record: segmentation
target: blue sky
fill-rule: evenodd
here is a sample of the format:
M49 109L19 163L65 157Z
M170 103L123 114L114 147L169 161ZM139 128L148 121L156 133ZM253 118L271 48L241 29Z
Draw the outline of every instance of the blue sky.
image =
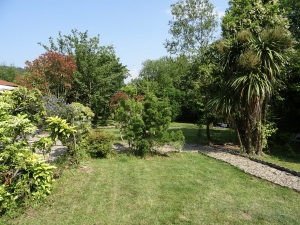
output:
M170 12L170 5L178 0L0 0L0 63L24 68L26 60L33 61L46 51L37 42L49 45L48 37L57 38L59 30L64 35L70 35L72 29L76 29L81 32L88 30L89 37L94 37L100 34L100 45L113 45L117 56L122 64L126 66L134 78L138 73L142 66L142 62L148 59L154 60L167 55L169 55L163 45L166 39L170 39L168 21L172 19ZM228 5L226 0L211 0L218 12L223 15Z

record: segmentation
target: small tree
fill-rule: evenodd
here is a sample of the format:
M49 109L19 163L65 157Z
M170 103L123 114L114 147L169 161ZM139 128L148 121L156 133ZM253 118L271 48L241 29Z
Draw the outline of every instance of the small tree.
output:
M46 93L50 93L58 97L61 96L66 97L68 90L70 90L74 79L73 74L76 70L76 63L75 59L73 55L63 55L59 53L48 51L40 56L32 62L26 61L25 63L26 65L25 70L27 72L23 75L19 75L15 78L19 84L28 88L37 88L41 91Z
M150 153L154 145L161 144L166 136L167 132L171 119L171 110L168 101L164 99L159 99L151 93L147 93L144 97L138 96L134 96L133 98L129 98L124 92L121 96L127 96L120 98L118 103L114 105L115 114L116 118L121 124L120 130L124 133L124 137L128 142L132 150L139 155L143 156Z

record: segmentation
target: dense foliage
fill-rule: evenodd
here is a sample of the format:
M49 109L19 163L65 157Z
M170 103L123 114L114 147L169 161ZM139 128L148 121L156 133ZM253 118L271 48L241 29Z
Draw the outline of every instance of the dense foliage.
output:
M0 180L1 184L0 189L0 213L3 213L7 211L12 211L17 207L21 205L28 199L35 200L40 200L46 197L50 192L53 179L54 166L48 164L41 160L39 155L33 153L33 150L29 144L27 137L35 132L38 119L41 115L44 115L41 108L35 111L36 108L29 106L41 105L37 103L40 98L40 92L36 90L26 92L24 88L18 88L11 92L3 93L0 97L0 170L1 176ZM20 102L20 97L29 101ZM22 112L18 112L21 106L24 110Z
M15 80L16 75L19 74L23 73L25 71L21 68L18 68L13 65L8 66L4 63L1 63L0 66L0 79L3 80L10 82L14 82Z
M67 148L68 163L79 163L82 156L89 154L84 147L84 140L90 137L91 121L94 115L92 111L88 108L79 103L68 104L55 97L43 97L40 91L36 89L29 90L24 87L19 87L10 92L3 92L0 96L0 172L1 176L0 180L1 184L0 189L0 213L12 213L18 207L30 200L37 201L44 199L50 192L55 170L55 167L45 162L46 156L50 151L53 144L59 139ZM34 136L43 131L47 131L49 135L37 139L29 142L29 137ZM96 143L103 143L106 141L102 139ZM56 113L62 117L54 116Z
M116 57L113 46L99 46L99 36L91 38L88 37L88 32L79 32L76 30L72 30L72 35L62 35L60 32L56 44L52 37L50 40L50 47L43 45L43 46L47 51L51 51L65 55L73 55L76 61L76 71L73 78L74 78L73 86L67 99L68 102L79 102L90 107L95 114L94 118L94 122L105 123L110 115L110 98L121 88L124 83L124 79L128 76L128 69L119 62L119 58Z
M164 144L167 140L168 135L167 130L171 121L171 112L168 101L167 99L158 99L153 93L147 92L144 96L136 95L131 96L124 92L118 92L112 99L112 104L111 105L114 110L115 118L120 124L120 131L123 138L128 141L128 143L133 152L142 156L152 153L154 146Z
M52 94L58 97L60 96L67 97L68 93L72 87L73 81L74 79L73 74L76 70L76 63L73 55L63 55L59 53L48 51L40 56L32 62L26 61L25 73L16 77L17 83L24 87L31 88L36 88L45 93Z

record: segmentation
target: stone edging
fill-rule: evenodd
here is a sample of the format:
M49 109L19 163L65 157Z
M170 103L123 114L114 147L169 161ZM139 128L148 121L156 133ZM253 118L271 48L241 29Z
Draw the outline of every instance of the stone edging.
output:
M239 156L250 159L251 160L255 162L263 164L282 171L285 172L287 172L295 176L296 176L300 177L300 172L299 172L292 170L289 169L272 163L262 160L249 156L246 156L238 153L232 150L228 149L226 149L227 152L231 154Z

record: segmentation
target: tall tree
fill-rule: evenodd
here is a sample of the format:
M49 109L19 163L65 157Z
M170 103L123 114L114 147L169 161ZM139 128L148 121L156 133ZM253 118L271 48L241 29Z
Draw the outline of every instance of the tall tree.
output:
M290 24L289 29L293 36L297 42L295 46L295 51L290 53L291 62L285 66L285 73L284 82L275 98L272 99L272 110L276 117L279 130L278 134L279 138L283 132L291 132L295 133L299 132L300 122L299 118L300 116L300 2L296 0L280 0L281 7L282 11L288 20ZM276 144L286 144L280 142Z
M201 48L206 48L212 40L218 24L217 21L217 15L214 11L214 5L207 0L180 0L176 3L171 5L171 12L173 16L173 20L169 21L170 28L169 32L172 36L172 40L166 40L165 45L168 51L172 54L180 53L191 54L193 55L198 54Z
M222 22L223 34L224 39L219 44L219 49L222 56L222 60L224 72L224 78L228 80L226 84L228 90L233 89L232 96L236 96L234 100L239 102L239 104L235 104L241 116L242 125L241 129L244 137L244 144L247 153L251 153L253 149L256 154L262 154L262 145L264 136L263 131L266 122L265 118L270 97L279 81L281 70L287 62L286 52L292 47L293 40L288 29L288 22L280 13L280 6L274 1L265 1L253 0L243 1L237 0L235 1L230 1L230 7L225 16ZM233 102L228 99L227 102Z
M211 43L218 24L217 19L218 15L214 10L214 5L207 0L180 0L176 3L171 5L171 12L174 18L169 22L170 28L169 32L172 34L172 40L166 40L165 45L166 49L172 54L185 54L191 56L191 61L195 70L190 73L191 76L186 78L191 82L192 90L198 90L191 93L199 105L205 105L209 96L209 86L212 80L211 66L208 52L209 44ZM207 137L210 142L210 134L209 129L210 119L208 115L209 113L205 111L204 114L206 119L207 131ZM201 96L205 96L203 100L204 103L200 102Z
M184 56L181 56L177 58L166 57L162 57L157 60L147 60L143 62L141 70L139 76L140 81L138 87L140 92L145 93L150 90L158 97L163 97L169 99L172 112L172 119L173 121L178 119L182 116L182 112L185 100L186 93L184 89L185 85L184 77L188 72L188 62Z
M89 38L88 31L84 32L79 32L76 30L72 30L72 35L62 35L60 32L55 44L54 38L50 38L50 47L42 45L46 50L50 50L64 54L71 54L75 57L77 68L74 79L74 84L70 98L71 100L75 100L90 107L95 114L95 122L105 122L110 115L109 111L110 109L109 105L111 97L117 92L124 83L124 79L128 76L128 69L120 63L120 59L115 56L114 46L100 46L99 35L96 37Z
M248 29L254 34L256 34L263 31L265 28L278 26L283 28L288 29L289 26L287 18L284 17L281 12L281 7L277 0L228 0L229 7L226 11L226 13L222 20L221 26L222 28L222 37L229 37L234 35L243 30Z
M279 0L279 1L286 16L289 21L290 26L289 29L294 37L298 43L299 45L300 39L300 1L296 0Z

